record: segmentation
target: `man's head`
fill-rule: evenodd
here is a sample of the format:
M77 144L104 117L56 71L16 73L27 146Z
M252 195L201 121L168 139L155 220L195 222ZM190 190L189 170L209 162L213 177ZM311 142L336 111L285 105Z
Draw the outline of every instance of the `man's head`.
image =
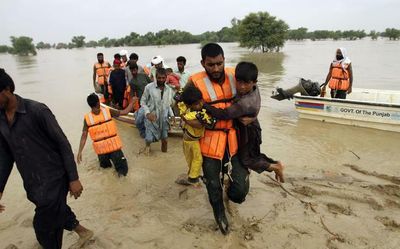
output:
M118 54L114 54L114 60L121 60L121 55L117 53Z
M15 89L15 86L13 81L11 77L6 73L4 69L0 68L0 109L4 109L8 104L10 97L12 97Z
M211 80L219 83L223 81L225 76L224 71L224 54L223 50L218 44L214 43L208 43L202 48L201 53L202 58L201 63L207 74L210 79Z
M157 68L163 68L163 61L164 61L162 57L160 56L156 56L152 58L151 62L155 67L155 68L159 69Z
M120 53L119 53L123 62L127 62L128 60L128 51L126 50L121 50Z
M113 62L113 66L115 69L119 69L120 67L121 61L117 59L116 58Z
M186 64L186 58L182 56L178 56L180 57L177 57L176 62L177 60L177 67L180 72L183 72L184 70L184 68Z
M163 68L158 68L156 71L156 77L157 85L160 86L164 86L167 76L166 70Z
M96 93L91 93L87 98L87 102L88 104L91 108L93 112L98 113L96 112L100 111L100 103L99 98Z
M138 66L135 62L131 61L129 63L129 68L131 73L133 77L136 77L138 73Z
M189 86L185 88L181 96L181 100L192 110L196 111L200 111L202 109L203 105L202 93L201 92L197 87L193 86Z
M99 63L103 63L104 61L104 57L103 53L97 53L97 59Z
M244 95L252 91L257 82L258 75L258 71L257 67L254 63L248 62L241 62L235 67L236 88L239 95Z
M137 54L135 53L131 53L129 57L130 60L136 62L137 62L139 58Z

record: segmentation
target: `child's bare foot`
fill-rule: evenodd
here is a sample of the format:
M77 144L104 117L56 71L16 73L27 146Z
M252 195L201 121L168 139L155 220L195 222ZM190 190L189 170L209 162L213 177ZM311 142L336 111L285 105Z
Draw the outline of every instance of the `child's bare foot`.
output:
M71 249L76 249L81 248L93 237L94 233L90 230L80 225L78 225L75 229L74 231L79 235L79 237L78 241L68 248Z

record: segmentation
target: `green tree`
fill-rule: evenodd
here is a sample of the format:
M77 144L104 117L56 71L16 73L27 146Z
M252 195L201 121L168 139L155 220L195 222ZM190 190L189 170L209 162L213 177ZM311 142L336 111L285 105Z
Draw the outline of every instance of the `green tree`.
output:
M5 53L9 52L9 51L11 48L5 45L0 45L0 53Z
M48 43L41 42L37 43L36 48L39 49L50 49L51 47L52 46Z
M377 40L379 35L379 33L374 30L371 30L369 34L369 36L370 36L372 40Z
M307 28L302 27L295 30L289 30L288 32L287 39L292 40L303 40L307 38Z
M10 37L12 45L12 49L9 52L20 55L30 55L28 54L37 55L35 47L33 43L33 39L25 36L17 37L12 36Z
M398 30L394 28L386 28L385 32L384 33L384 37L388 37L391 40L396 40L400 38L400 30Z
M68 47L68 45L64 43L58 43L55 48L58 49L67 49Z
M74 36L71 41L73 45L73 47L80 48L84 46L85 44L85 36Z
M94 48L98 46L98 45L97 41L94 41L92 40L88 42L85 44L85 47L89 47Z
M253 49L260 49L262 52L279 51L281 47L283 47L285 40L285 36L287 32L289 27L284 21L280 20L266 12L259 12L257 13L251 13L244 18L240 23L239 28L239 40L241 46L246 47Z

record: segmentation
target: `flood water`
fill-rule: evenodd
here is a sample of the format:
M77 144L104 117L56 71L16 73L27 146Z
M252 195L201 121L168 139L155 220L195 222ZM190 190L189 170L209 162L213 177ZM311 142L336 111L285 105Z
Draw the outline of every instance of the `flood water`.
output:
M254 61L260 69L259 84L263 98L261 111L259 117L263 130L263 139L262 150L272 157L281 160L287 167L288 173L301 175L309 170L339 170L346 171L342 164L348 163L355 164L366 170L375 171L391 175L400 175L400 155L399 151L400 134L396 133L299 119L292 100L279 102L270 98L272 90L278 86L285 88L296 84L301 77L323 83L337 47L345 47L353 63L354 87L400 90L399 67L400 42L383 40L373 41L368 39L360 41L315 41L287 42L280 53L270 54L262 54L252 53L234 43L223 44L227 66L233 66L241 60ZM87 48L83 49L63 50L39 50L37 56L23 57L0 54L0 67L5 68L16 82L16 94L46 103L53 111L76 153L79 144L84 114L89 111L85 97L92 92L92 68L95 61L97 52L103 52L107 61L111 61L114 54L123 48ZM129 53L136 52L139 56L139 64L146 64L154 55L160 55L165 58L166 64L175 67L175 57L182 55L187 58L187 69L191 72L201 71L200 58L200 44L153 47L124 47ZM119 130L125 141L125 153L136 153L138 149L129 144L130 139L140 139L132 130L131 126L119 123ZM169 146L181 146L180 137L172 137ZM93 151L90 157L95 157ZM86 146L90 148L89 141ZM356 157L353 152L361 158Z

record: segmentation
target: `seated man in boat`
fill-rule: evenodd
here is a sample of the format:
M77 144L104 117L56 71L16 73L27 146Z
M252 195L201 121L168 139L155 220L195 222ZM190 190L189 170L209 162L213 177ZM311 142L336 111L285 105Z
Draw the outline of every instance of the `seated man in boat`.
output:
M258 70L255 64L248 62L240 62L237 66L235 70L236 86L237 94L233 101L232 105L224 109L217 108L208 104L204 104L204 108L214 117L220 120L227 120L234 119L236 128L238 132L238 151L239 159L242 165L260 174L265 171L271 172L274 171L276 180L284 183L283 172L283 165L278 161L272 159L260 152L260 144L262 143L261 134L261 128L257 118L261 105L261 99L257 84ZM246 125L237 120L242 117L250 117L254 118L252 122Z
M346 50L343 48L338 48L336 51L335 57L333 61L330 65L329 71L324 84L327 84L331 90L330 94L332 98L346 99L346 94L350 94L352 92L353 78L352 66L350 58L346 56ZM322 97L325 91L325 86L322 90Z
M140 152L149 155L150 151L150 144L161 140L161 152L167 152L167 142L169 126L168 118L173 116L171 106L173 106L175 102L173 97L175 92L168 86L165 83L167 76L164 68L158 68L156 72L156 81L150 83L146 86L140 102L141 107L136 114L136 125L145 141L145 147Z
M141 74L139 71L139 67L136 63L132 62L131 61L129 66L130 72L132 76L131 80L129 82L130 87L131 91L130 90L131 97L137 97L139 100L136 106L134 106L135 111L139 110L139 106L140 100L142 96L146 85L152 82L150 78L145 74L142 72Z
M178 56L176 60L177 64L177 69L175 72L176 74L180 76L180 87L183 88L185 87L186 83L187 83L190 76L190 72L187 72L189 71L185 69L186 62L186 58L182 56Z
M112 117L116 117L120 115L124 115L128 114L137 98L133 98L130 104L124 110L118 111L112 109L101 107L98 97L94 92L87 97L87 102L91 109L91 111L84 116L84 122L77 159L78 165L82 160L82 154L87 138L88 132L93 142L93 147L98 157L100 163L100 167L104 168L108 168L112 166L110 160L112 161L119 176L126 176L128 169L127 161L121 149L122 145L121 140L117 133L116 125Z

